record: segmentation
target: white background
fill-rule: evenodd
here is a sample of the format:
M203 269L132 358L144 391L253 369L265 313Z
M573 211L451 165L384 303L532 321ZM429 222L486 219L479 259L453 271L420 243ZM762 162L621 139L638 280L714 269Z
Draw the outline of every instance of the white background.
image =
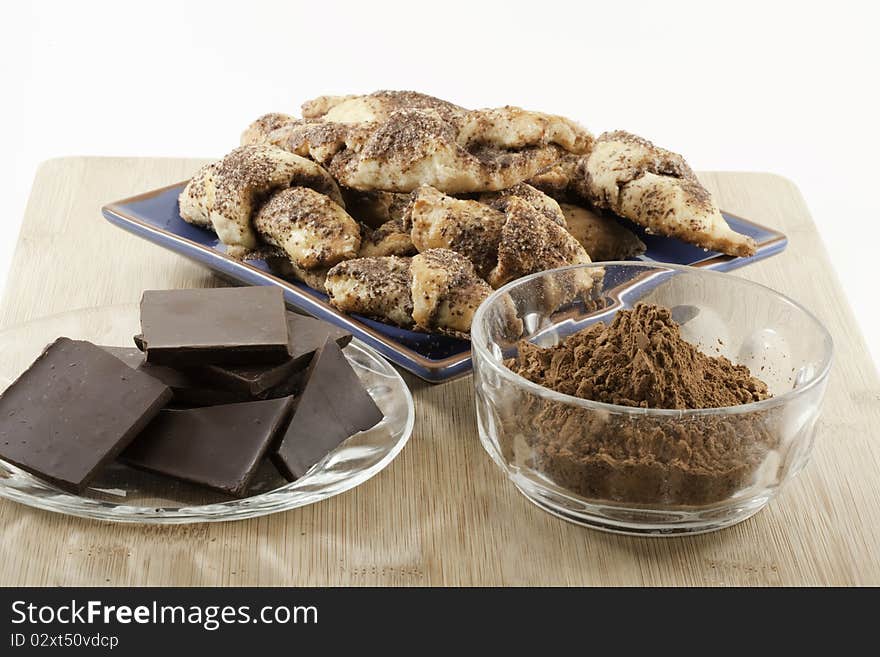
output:
M383 88L420 90L472 107L512 104L572 116L595 132L624 127L685 155L696 170L751 170L775 172L791 179L801 188L876 360L880 363L880 313L878 309L880 197L880 144L878 82L880 12L875 2L659 2L430 2L274 2L116 2L5 3L0 20L0 65L2 72L0 183L3 195L0 279L3 283L35 169L43 159L67 155L220 156L236 144L241 128L267 110L295 112L302 100L321 94L367 92Z

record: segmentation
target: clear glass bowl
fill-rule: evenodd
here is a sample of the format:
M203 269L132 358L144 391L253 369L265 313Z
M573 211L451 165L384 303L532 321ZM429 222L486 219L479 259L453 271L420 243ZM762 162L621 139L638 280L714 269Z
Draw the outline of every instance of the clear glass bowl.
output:
M524 495L538 506L567 520L602 530L636 534L689 534L716 530L744 520L761 509L807 463L832 360L832 338L819 321L800 305L768 288L734 276L687 267L654 263L618 262L569 267L521 278L496 291L479 308L473 320L472 339L478 424L482 445ZM768 400L731 407L696 410L645 409L589 401L553 391L517 375L504 364L516 355L520 339L548 347L596 321L610 322L618 310L631 308L640 302L670 307L684 338L709 355L723 354L766 382L774 396ZM596 283L572 302L571 286L589 277Z
M413 400L407 386L397 371L375 351L355 339L344 350L345 356L385 416L379 424L346 440L296 481L288 483L269 465L258 470L249 497L234 499L194 485L130 468L118 462L108 465L81 495L66 492L0 459L0 496L31 506L70 515L120 522L175 524L237 520L281 512L321 501L357 486L384 469L400 452L410 437L414 423ZM139 308L137 303L76 310L47 317L0 331L0 391L5 390L51 342L60 336L87 340L104 345L133 346L132 336L139 331Z

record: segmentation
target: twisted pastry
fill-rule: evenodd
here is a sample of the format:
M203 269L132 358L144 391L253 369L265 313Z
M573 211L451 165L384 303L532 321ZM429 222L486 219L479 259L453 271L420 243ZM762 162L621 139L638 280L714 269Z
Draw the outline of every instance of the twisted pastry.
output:
M276 251L267 253L261 254L271 271L281 277L286 279L299 281L312 288L321 292L326 292L325 287L325 279L329 268L320 268L309 270L300 267L291 261L285 254L281 254Z
M325 288L331 304L342 311L369 316L407 328L413 326L412 314L411 273L411 258L389 256L384 257L360 258L337 265L328 272L325 281Z
M475 200L462 200L447 195L430 186L423 186L413 194L413 201L409 211L409 221L412 225L411 239L418 252L434 248L448 249L462 254L469 259L480 277L487 278L497 263L498 247L506 217L502 211Z
M643 254L647 247L636 234L621 225L611 217L600 215L580 206L564 203L559 204L564 215L568 232L584 247L593 262L620 260L625 260Z
M395 256L411 256L417 253L411 239L411 231L406 221L401 217L387 222L374 229L366 225L362 226L362 236L361 247L357 257Z
M683 240L704 248L736 256L749 256L754 254L756 245L753 239L730 229L710 195L681 156L655 146L650 142L629 133L619 131L604 134L584 164L583 191L597 207L610 209L618 214L644 226L650 231Z
M309 160L268 144L243 146L198 171L182 192L179 199L181 217L190 223L214 230L233 255L244 256L264 243L281 250L298 271L325 269L343 260L357 256L361 241L360 226L344 211L344 202L335 181L320 166Z
M622 130L603 134L596 140L590 153L583 155L567 155L529 180L535 186L560 201L575 197L588 202L595 207L608 210L645 227L648 231L674 238L733 256L748 256L754 254L756 247L753 239L730 229L710 194L700 182L682 156L657 146L645 139Z
M507 219L502 230L501 239L498 246L498 263L489 275L488 281L493 287L497 288L517 278L549 269L578 264L588 264L592 261L583 246L564 228L538 213L524 200L518 197L511 197L506 213ZM588 290L593 281L586 276L583 280L583 289Z
M426 183L448 193L465 193L505 189L521 182L554 163L566 152L586 153L593 140L592 134L566 118L510 107L470 111L438 99L412 92L384 92L365 96L323 97L306 103L303 108L304 119L285 120L276 114L260 117L243 133L243 143L270 143L315 160L326 167L340 183L352 189L408 192Z
M240 141L241 145L250 145L262 143L271 143L266 136L278 129L293 122L297 121L296 117L282 113L269 113L260 117L251 124L243 133Z
M411 267L412 281L411 285L413 304L412 318L417 328L430 332L444 332L451 335L462 336L469 334L473 315L480 303L491 294L491 288L475 274L472 264L458 253L443 249L430 249L412 258Z
M559 204L552 198L529 184L521 183L507 189L496 192L487 192L479 195L479 201L506 213L511 198L515 197L524 201L533 209L554 223L566 227L566 221Z
M309 156L326 165L332 156L346 147L345 137L355 124L372 124L371 128L388 120L394 111L414 109L436 112L445 122L462 123L469 111L464 108L422 93L407 91L380 91L369 95L323 96L305 102L301 107L303 119L298 119L287 114L271 113L261 116L244 131L241 138L241 144L268 143L286 147L293 152L305 156Z
M526 184L505 193L480 197L487 202L457 199L429 187L422 187L415 193L410 211L413 244L420 251L435 248L451 249L467 257L474 265L476 272L496 288L518 277L557 267L592 262L585 249L564 227L565 219L557 203ZM585 289L590 287L591 278L584 280Z
M307 270L330 267L343 260L355 257L361 245L360 228L341 206L334 202L327 196L307 187L291 187L273 194L254 216L252 225L267 244L280 248L297 266Z
M631 257L644 251L644 243L613 219L592 213L584 204L610 211L659 233L733 255L751 255L755 242L731 230L682 157L626 132L605 133L598 140L571 120L512 107L472 110L416 92L382 91L367 95L323 96L303 104L302 119L278 112L261 116L242 133L242 147L197 172L180 196L180 214L186 221L215 231L234 256L260 253L275 270L328 293L334 306L413 328L465 336L474 310L490 289L522 276L560 266ZM582 297L594 282L584 271L560 276L542 292L548 305Z
M585 155L578 155L570 153L566 153L557 161L539 172L527 181L527 183L560 202L568 200L571 195L571 186L577 175L578 164Z
M343 187L342 192L349 213L359 221L373 228L377 228L387 222L403 218L411 201L411 194L379 191L360 192Z
M618 131L602 134L593 151L583 164L583 175L580 183L581 193L589 198L597 207L609 209L644 226L650 231L684 240L701 247L737 256L753 255L757 247L753 239L730 229L708 191L702 186L691 169L680 155L655 146L651 142L626 132Z
M345 312L362 314L403 327L466 338L469 333L473 314L478 306L493 290L476 275L470 262L458 253L442 249L432 249L410 258L393 256L361 258L340 263L329 271L326 278L326 288L331 304Z
M337 154L349 147L349 142L355 143L361 133L366 134L372 124L338 123L315 119L298 119L291 117L286 121L281 120L277 114L268 114L260 117L246 128L241 137L241 145L269 144L281 148L298 155L309 158L328 168Z
M649 231L734 256L749 256L754 254L756 245L753 239L732 230L725 221L713 199L681 155L656 146L647 140L622 130L602 134L595 142L590 153L578 157L566 156L531 179L532 183L559 199L566 199L573 195L587 201L596 208L609 210L644 227Z
M385 90L366 95L321 96L304 103L301 108L302 116L307 119L318 119L339 123L357 123L380 122L387 120L393 112L402 109L419 109L436 111L447 121L455 121L466 115L468 110L452 103L422 93L410 91L389 91Z

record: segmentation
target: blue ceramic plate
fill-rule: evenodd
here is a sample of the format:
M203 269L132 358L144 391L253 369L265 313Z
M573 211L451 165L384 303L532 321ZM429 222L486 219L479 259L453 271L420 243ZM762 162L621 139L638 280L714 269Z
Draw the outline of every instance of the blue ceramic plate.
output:
M242 283L256 285L277 285L283 289L288 304L311 315L345 328L394 363L430 382L440 382L468 373L471 369L470 345L468 341L406 330L360 316L341 313L327 303L327 296L299 282L285 280L272 273L264 261L257 260L242 262L227 256L225 247L212 232L187 224L179 215L177 198L186 183L180 183L106 205L101 211L108 221L141 237L207 266L224 276ZM783 251L788 241L782 233L729 214L723 213L731 228L754 238L758 245L757 254L748 258L735 258L704 250L673 239L639 233L648 250L639 259L696 266L725 271L741 267Z

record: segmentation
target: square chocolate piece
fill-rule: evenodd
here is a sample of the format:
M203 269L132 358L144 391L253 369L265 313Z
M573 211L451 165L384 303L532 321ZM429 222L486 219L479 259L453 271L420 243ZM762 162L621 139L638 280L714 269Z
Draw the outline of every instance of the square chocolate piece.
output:
M120 460L132 466L209 487L234 496L244 496L265 454L289 415L292 397L272 400L238 403L183 410L163 410L122 454Z
M310 317L288 312L287 317L289 335L290 359L277 365L252 366L234 366L212 365L196 368L191 372L210 385L246 393L254 397L267 395L290 394L293 390L286 384L291 381L296 373L306 369L314 354L329 338L343 348L352 338L352 334L326 322Z
M160 365L156 365L146 362L144 354L138 349L133 347L100 346L107 352L123 361L130 367L152 376L171 388L173 394L172 403L183 406L205 406L250 401L253 397L245 392L241 392L222 388L213 387L187 372Z
M101 348L90 343L61 337L49 346L13 384L0 395L0 458L66 489L78 492L84 489L104 464L113 460L158 413L171 398L171 390L157 379L133 369Z
M351 436L372 427L382 420L383 415L361 383L358 377L335 342L328 340L314 356L306 373L305 387L297 402L292 418L277 449L272 455L273 462L282 474L292 481L302 476L326 455Z
M286 310L282 291L278 288L266 286L145 291L141 301L141 330L147 361L153 364L180 367L184 366L217 364L232 365L249 365L281 363L289 359L289 334L286 319Z

